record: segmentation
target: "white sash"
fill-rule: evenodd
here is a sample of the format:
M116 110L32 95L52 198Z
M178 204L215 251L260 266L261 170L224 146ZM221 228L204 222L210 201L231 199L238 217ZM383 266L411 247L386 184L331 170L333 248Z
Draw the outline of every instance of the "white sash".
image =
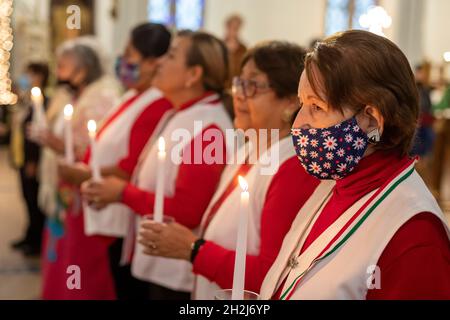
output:
M105 167L115 165L122 159L127 156L131 129L136 120L148 106L162 97L161 92L154 88L150 88L139 96L135 101L119 115L105 128L99 136L97 142L96 156L100 166ZM125 237L127 230L128 212L128 208L121 204L112 204L103 209L98 211L91 208L85 203L83 205L85 233L89 236L94 235L100 235L118 237ZM126 101L132 98L137 93L133 92L128 92L122 100L122 103L111 111L105 121L116 113Z
M295 156L295 152L292 146L292 138L289 136L276 143L265 154L274 159L277 158L278 162L274 174L270 175L262 175L262 169L265 165L259 162L253 165L245 177L249 185L250 196L249 207L249 221L247 245L247 253L250 255L258 255L260 251L260 246L261 232L260 228L261 222L261 214L263 210L268 189L274 177L280 166L288 160ZM229 250L235 250L236 244L237 231L239 223L239 205L241 191L238 185L228 196L217 211L204 233L204 238L217 244ZM201 276L197 276L195 290L192 298L202 300L214 300L215 292L220 289L218 285ZM208 213L212 207L223 194L241 166L240 164L232 164L227 167L222 175L221 182L206 212ZM205 223L206 213L203 217L202 226Z
M286 279L282 292L281 299L288 299L294 294L296 298L313 299L319 297L335 299L364 299L367 287L364 291L364 282L365 270L371 263L376 264L385 246L396 231L401 225L420 212L430 212L435 214L445 223L438 207L433 199L427 195L428 191L415 172L413 163L393 179L384 187L373 191L361 199L350 208L320 236L298 257L310 228L293 226L285 239L282 249L276 261L267 275L263 285L261 299L270 299L277 290L281 282ZM414 184L416 190L424 189L422 198L416 199L416 204L396 212L397 217L392 214L389 219L389 208L395 207L389 203L402 196L402 187L407 189ZM367 203L368 204L354 220L350 222L355 213ZM359 246L368 253L361 254L354 246ZM348 222L348 226L343 233L338 233ZM360 240L368 236L370 240ZM350 264L348 254L352 255ZM390 222L393 226L385 226ZM302 215L303 207L298 216ZM322 211L318 210L316 216ZM297 295L297 285L299 290ZM337 265L339 270L335 269Z
M193 284L193 276L191 270L191 266L189 262L144 255L142 246L136 242L132 264L132 275L138 278L147 281L178 291L183 291L188 292L192 290ZM172 133L178 129L183 129L188 131L194 137L202 132L196 132L196 128L193 125L195 121L202 121L203 129L208 127L213 124L218 126L224 134L226 129L232 129L232 123L222 104L211 105L212 102L219 99L219 95L211 95L187 109L179 111L173 116L162 131L160 135L166 139L166 144L168 157L170 157L172 148L176 144L172 139ZM137 185L140 189L152 191L156 182L156 168L155 166L157 154L157 145L152 145L139 167ZM179 164L168 161L166 164L166 180L164 194L170 197L173 193L178 172ZM138 221L139 217L137 217L136 228L139 227ZM187 144L192 141L182 141Z

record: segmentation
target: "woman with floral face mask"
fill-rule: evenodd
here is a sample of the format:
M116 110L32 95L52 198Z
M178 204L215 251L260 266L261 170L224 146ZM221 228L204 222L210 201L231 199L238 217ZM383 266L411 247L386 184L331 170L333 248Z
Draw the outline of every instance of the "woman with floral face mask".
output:
M365 31L348 31L330 37L319 43L307 57L299 88L301 108L292 131L295 148L301 163L310 174L329 183L322 183L300 211L284 241L281 251L263 283L261 293L263 299L450 299L450 231L441 210L414 168L415 160L408 157L418 118L418 98L412 71L406 58L396 45L384 38Z

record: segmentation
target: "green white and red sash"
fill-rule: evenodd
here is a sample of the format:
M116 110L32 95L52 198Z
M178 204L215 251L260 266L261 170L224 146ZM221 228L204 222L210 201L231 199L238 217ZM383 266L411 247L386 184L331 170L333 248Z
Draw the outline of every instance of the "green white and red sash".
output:
M374 211L389 195L394 190L414 172L415 159L410 161L379 188L357 211L325 246L306 268L292 281L286 284L279 299L282 300L289 300L304 277L314 266L334 253L345 244L345 243L359 228Z

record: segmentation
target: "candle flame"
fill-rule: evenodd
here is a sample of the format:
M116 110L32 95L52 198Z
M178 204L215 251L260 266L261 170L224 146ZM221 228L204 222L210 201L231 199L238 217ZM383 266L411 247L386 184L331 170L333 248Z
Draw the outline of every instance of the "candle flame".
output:
M443 56L444 56L444 60L447 62L450 62L450 51L446 52L445 52Z
M97 128L96 122L93 120L89 120L87 125L89 133L93 134L94 133L96 132Z
M159 152L165 152L165 139L162 137L160 137L158 141L158 148Z
M248 191L248 184L246 180L241 176L239 174L238 178L240 186L244 192Z
M40 88L38 87L34 87L31 89L31 93L33 97L37 97L41 96L42 93Z
M64 108L64 116L68 119L70 119L72 117L73 113L73 106L71 104L67 104Z

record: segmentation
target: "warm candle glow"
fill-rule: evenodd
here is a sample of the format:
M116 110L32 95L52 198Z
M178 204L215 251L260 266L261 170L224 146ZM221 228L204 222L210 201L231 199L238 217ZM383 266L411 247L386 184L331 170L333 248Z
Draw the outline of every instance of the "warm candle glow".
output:
M42 93L40 88L38 87L34 87L31 89L31 93L33 97L37 97L41 96Z
M248 190L248 184L246 180L241 176L238 176L239 183L241 188L242 188L243 192L247 192Z
M165 152L165 139L162 137L160 137L158 141L158 148L159 152Z
M443 56L444 56L444 60L447 62L450 62L450 51L446 52L445 52Z
M72 118L73 112L73 106L71 104L67 104L64 108L64 113L65 119L70 120Z
M92 135L96 133L97 127L96 122L93 120L89 120L87 125L89 133Z

